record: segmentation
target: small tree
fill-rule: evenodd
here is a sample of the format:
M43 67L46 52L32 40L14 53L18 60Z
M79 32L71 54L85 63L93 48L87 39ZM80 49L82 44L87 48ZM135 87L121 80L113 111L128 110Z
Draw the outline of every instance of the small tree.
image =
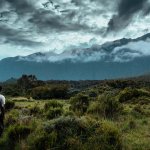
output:
M36 76L34 75L22 75L22 77L18 79L17 83L19 88L21 89L23 94L25 94L27 91L28 90L34 87L34 85L37 80Z

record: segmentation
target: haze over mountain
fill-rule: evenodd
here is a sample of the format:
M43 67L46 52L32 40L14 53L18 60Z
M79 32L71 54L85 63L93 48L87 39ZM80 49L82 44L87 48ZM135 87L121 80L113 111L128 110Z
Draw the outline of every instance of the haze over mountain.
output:
M128 77L140 75L145 73L150 72L150 33L143 36L135 39L122 39L115 41L111 42L107 42L101 45L95 44L88 48L77 48L65 51L59 54L54 53L50 52L40 53L42 52L32 54L27 56L22 56L12 57L6 58L0 61L1 76L0 80L5 80L11 77L17 78L23 74L35 74L38 78L46 80L50 79L57 80L89 80L108 79L113 78Z

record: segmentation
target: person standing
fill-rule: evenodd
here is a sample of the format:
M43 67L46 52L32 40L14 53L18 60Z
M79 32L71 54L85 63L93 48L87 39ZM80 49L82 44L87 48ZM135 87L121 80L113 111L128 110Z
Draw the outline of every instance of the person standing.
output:
M0 95L0 137L2 135L4 128L4 123L5 109L5 98L1 93ZM0 86L0 94L2 90L2 86Z

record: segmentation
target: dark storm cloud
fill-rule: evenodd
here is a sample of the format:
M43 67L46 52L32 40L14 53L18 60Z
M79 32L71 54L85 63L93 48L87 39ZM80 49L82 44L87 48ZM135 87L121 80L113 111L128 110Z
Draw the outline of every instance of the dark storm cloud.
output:
M19 36L19 34L20 34L18 30L12 29L5 26L0 26L0 36L3 37L7 37L5 38L9 37L12 37Z
M19 45L27 47L36 47L44 45L40 42L37 42L23 38L25 39L21 38L23 39L21 39L18 37L9 37L11 38L6 38L8 39L4 42L7 43L11 43L17 45Z
M5 0L1 0L0 3L0 8L2 8L5 2Z
M132 19L135 14L141 11L143 12L143 16L145 14L146 16L146 10L145 8L147 3L148 5L148 0L120 0L118 4L118 6L117 15L114 15L112 19L109 21L108 26L108 31L116 31L122 29L130 24L130 23ZM148 9L147 7L147 13L148 11L149 7Z
M58 9L62 6L57 4L55 4L52 0L51 3L49 1L47 2L50 6L50 3L52 6L59 6L59 8L54 7L53 10L48 10L44 7L39 9L35 7L31 1L27 0L5 0L5 2L9 3L11 7L12 7L10 11L14 11L19 15L17 16L22 18L21 19L25 16L23 15L27 15L31 18L28 21L35 27L34 30L38 30L38 32L43 32L43 31L47 32L47 30L63 32L70 31L78 31L85 30L88 32L92 32L92 31L88 25L89 24L80 23L80 20L83 19L81 15L77 15L80 13L82 14L82 12L78 12L74 10L68 9L60 10L60 14L61 13L63 14L60 16L55 14L54 10L59 11ZM84 4L79 0L73 0L70 2L76 5L79 5ZM76 17L79 19L75 22L73 22L74 17ZM0 3L2 5L4 3L3 0ZM41 5L43 5L42 2ZM48 6L47 7L48 9Z
M120 4L119 2L118 12L118 16L122 17L123 15L127 20L129 18L135 13L143 8L145 2L147 2L147 0L121 0Z
M145 11L143 13L144 17L145 15L149 15L150 13L150 4L145 6Z
M36 47L42 45L42 43L41 42L37 42L33 40L30 40L30 37L26 36L27 32L24 32L23 29L15 28L15 23L14 26L10 26L9 24L9 20L12 19L13 16L11 16L12 13L16 13L20 22L25 16L26 15L32 15L32 13L37 11L35 7L32 5L31 1L25 0L4 0L0 1L0 7L2 7L6 5L7 4L9 4L9 10L5 11L1 11L0 14L0 21L1 19L0 26L0 37L6 40L3 42L6 44L12 44L18 46L18 45L22 46L31 47ZM25 24L22 28L26 27ZM4 23L6 23L6 27L4 24ZM5 20L2 18L6 18ZM2 22L3 24L1 24Z
M150 6L145 4L148 3L148 0L112 0L114 1L106 0L71 0L67 2L64 0L38 0L40 1L32 0L0 0L0 38L4 40L0 41L7 44L9 43L16 46L18 45L23 47L27 46L31 48L44 44L48 47L47 45L51 46L50 40L54 38L59 40L65 41L72 43L67 39L71 38L69 36L79 35L83 35L83 39L88 39L90 37L101 38L107 29L107 22L109 21L109 23L108 31L115 31L123 28L129 24L133 17L137 12L142 11L142 15L147 15L150 11ZM110 21L110 17L117 11L117 15L113 17ZM62 34L66 38L60 40L61 35ZM43 42L36 42L41 41Z
M43 14L48 13L44 11L45 12L41 13L34 14L34 16L28 21L32 23L37 27L38 31L45 32L49 31L48 30L60 32L73 31L88 30L89 28L86 24L82 25L84 24L76 23L71 23L73 22L66 20L69 18L73 18L74 14L73 12L73 14L71 13L67 15L67 18L65 17L63 18L59 16L51 15L48 14L48 17L47 17Z
M81 22L87 14L86 9L89 7L85 7L91 5L91 3L95 3L99 5L100 6L105 6L105 8L103 9L98 9L98 7L91 11L91 16L97 15L99 12L99 15L104 15L104 14L108 8L106 7L111 5L112 3L116 3L117 6L118 4L117 10L118 14L114 16L113 17L109 22L108 25L108 31L118 30L123 28L129 24L134 14L142 10L144 15L148 14L150 11L150 7L148 6L144 11L145 5L148 0L115 0L111 3L110 0L87 0L85 5L85 1L77 0L71 0L71 3L79 7L83 8L77 11L68 9L61 10L62 3L58 3L61 1L47 1L47 7L39 8L41 9L36 8L32 0L1 0L0 5L1 6L3 6L6 2L10 4L12 8L17 14L23 18L26 13L29 17L30 15L29 23L33 24L33 27L37 27L34 30L38 29L38 32L43 31L47 32L48 29L53 31L81 31L81 30L89 32L93 32L93 30L88 24L83 21ZM54 6L58 6L60 7L56 7L52 8L63 14L60 16L55 14L54 11L50 10L46 10L46 8L50 5ZM103 30L98 28L94 30L94 32L96 31ZM76 23L72 20L76 17ZM43 5L42 2L41 5Z
M18 30L12 29L4 26L0 26L0 38L4 38L5 39L4 43L7 44L11 44L23 46L34 47L42 45L42 43L33 41L26 38L25 35L21 34L23 33Z
M6 13L10 15L13 11L14 12L18 15L20 21L23 21L25 14L29 17L27 24L21 27L24 28L28 27L28 23L30 24L33 31L33 32L38 33L46 33L53 34L53 32L74 32L79 31L94 32L98 34L99 34L100 31L96 29L92 29L86 24L82 24L78 21L76 22L72 22L73 18L77 15L77 11L69 9L65 9L61 16L57 15L51 10L47 10L43 8L37 9L39 8L36 8L32 5L26 0L5 0L10 4L11 8L11 9L6 12L6 11L1 12L2 17L3 16L7 16ZM6 44L10 43L11 44L31 47L43 45L42 44L41 42L37 42L33 40L28 40L31 38L25 35L29 33L27 33L22 30L18 28L13 28L15 27L7 25L5 26L1 25L1 21L0 23L0 37L4 38ZM10 18L10 16L8 16L8 21ZM5 20L2 20L3 24ZM2 5L1 1L0 4Z
M87 25L89 24L81 23L80 24L80 19L82 19L81 15L80 17L79 15L78 20L79 21L73 22L74 17L77 16L78 11L77 13L75 10L66 10L60 11L65 14L60 15L62 16L57 15L53 12L48 10L44 10L43 9L39 10L35 13L34 14L29 20L30 23L35 24L33 25L37 28L38 32L44 32L44 33L48 31L64 32L79 31L83 31L95 33L100 34L98 33L102 31L101 30L96 28L97 29L90 29L92 28Z
M52 11L40 10L35 13L34 14L29 20L29 22L33 24L41 31L46 30L47 32L47 29L57 29L61 30L65 28L65 24L64 26L63 22L61 22L61 17L55 15Z
M17 13L20 14L32 12L34 11L34 8L31 2L30 4L29 1L25 0L6 0L12 7L13 8L14 8Z
M71 0L71 3L73 3L77 6L79 6L83 4L84 3L80 0Z

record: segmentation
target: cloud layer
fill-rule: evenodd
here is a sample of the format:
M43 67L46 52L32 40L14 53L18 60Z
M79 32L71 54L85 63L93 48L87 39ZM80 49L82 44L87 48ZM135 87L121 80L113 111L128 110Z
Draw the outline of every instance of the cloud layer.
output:
M140 11L140 14L138 15L145 16L149 14L150 6L149 0L120 0L118 3L117 9L117 13L115 16L114 14L112 18L109 22L108 25L108 31L112 31L116 30L114 31L120 30L129 25L132 21L133 17L139 13Z
M137 58L150 56L150 34L148 34L146 35L136 39L123 39L112 42L109 42L101 45L91 45L91 47L89 48L82 48L75 47L67 51L65 51L59 54L53 52L37 53L28 56L22 57L16 57L19 58L18 61L22 60L26 61L41 62L57 62L59 63L68 60L74 62L74 63L79 62L84 62L82 63L99 61L108 62L119 62L119 63L132 61L133 60ZM92 40L91 43L92 44Z
M95 44L100 44L104 43L104 42L126 37L133 38L140 36L150 31L150 14L149 16L150 8L150 4L149 0L116 0L112 1L108 0L87 0L83 1L79 0L35 0L0 0L0 49L1 51L0 58L11 56L31 54L35 52L53 51L59 53L63 51L72 47L78 46L81 48L87 48L91 46L91 40Z

